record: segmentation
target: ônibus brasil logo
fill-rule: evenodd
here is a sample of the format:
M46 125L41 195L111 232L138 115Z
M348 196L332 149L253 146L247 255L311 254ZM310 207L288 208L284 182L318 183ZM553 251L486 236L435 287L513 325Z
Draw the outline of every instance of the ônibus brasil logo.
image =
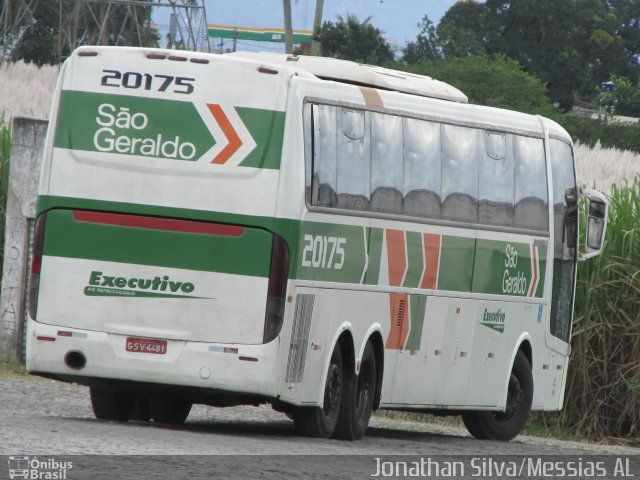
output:
M84 295L90 296L146 297L183 298L202 298L191 295L196 288L194 283L174 280L167 275L159 276L150 279L148 278L114 276L106 275L99 271L91 271L88 284L84 289Z
M28 456L8 456L9 477L11 480L20 478L27 479L50 480L63 480L67 479L67 471L73 469L73 461L62 461L52 458L48 458L44 460Z

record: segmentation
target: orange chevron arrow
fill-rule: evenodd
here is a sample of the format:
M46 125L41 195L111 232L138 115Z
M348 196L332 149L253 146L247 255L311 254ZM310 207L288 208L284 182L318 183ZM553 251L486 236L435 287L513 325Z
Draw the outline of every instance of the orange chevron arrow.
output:
M535 296L535 292L537 288L538 278L538 264L537 251L535 245L531 245L532 255L532 261L533 269L529 295L527 296L531 297Z
M215 119L221 128L228 141L228 143L211 162L213 164L225 164L238 149L240 149L243 143L230 121L219 104L207 104L208 107Z

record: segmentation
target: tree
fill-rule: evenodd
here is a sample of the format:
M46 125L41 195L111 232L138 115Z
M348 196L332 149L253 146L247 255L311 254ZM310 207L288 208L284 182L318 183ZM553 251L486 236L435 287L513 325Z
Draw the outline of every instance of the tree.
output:
M638 62L640 51L640 3L636 1L622 0L609 0L605 2L610 14L615 16L616 22L616 34L620 37L624 50L624 61L618 64L617 74L633 79L634 84L638 82L640 73L640 65Z
M436 31L442 54L445 58L480 55L484 54L492 32L488 25L487 10L484 5L472 0L464 0L456 3L445 13L437 27Z
M438 39L434 24L426 14L418 25L421 29L415 41L407 43L403 51L403 60L408 64L413 64L426 61L432 61L440 59L441 57Z
M346 20L339 16L335 24L329 21L324 22L319 32L314 35L315 39L320 42L323 56L327 56L366 63L381 65L393 62L393 55L390 47L382 36L382 32L370 23L371 18L369 17L360 22L356 16L348 14Z
M135 5L128 5L105 2L82 2L78 0L63 0L59 1L42 1L34 3L35 7L29 16L25 16L25 29L20 42L12 53L12 59L16 60L20 59L40 65L58 63L76 47L82 45L116 45L139 46L157 46L158 38L151 28L150 16L151 12L151 0L145 0ZM144 5L144 1L149 2L149 6Z
M634 77L628 72L640 72L635 56L640 50L640 6L637 1L621 0L488 0L482 3L476 0L463 0L456 3L446 12L434 32L432 28L422 32L406 52L405 59L410 64L421 51L417 47L429 40L429 45L435 45L443 58L503 54L518 61L524 69L547 84L550 98L564 109L570 109L577 97L590 98L594 95L596 86L608 79L612 73Z
M413 72L418 74L427 75L452 85L459 89L468 96L470 103L474 103L536 114L548 115L552 111L552 107L547 96L546 87L539 79L524 71L519 63L503 55L498 54L493 56L477 56L455 57L433 62L420 64L410 67Z
M527 0L487 0L484 5L498 35L488 37L487 53L502 53L519 61L525 69L547 83L550 97L564 109L571 108L578 92L591 96L598 83L606 79L621 57L622 44L615 32L615 24L606 9L603 0L538 0L534 2Z
M640 86L634 86L628 78L613 75L610 80L613 84L613 88L607 91L601 91L597 98L598 105L603 109L612 114L629 116L640 117Z

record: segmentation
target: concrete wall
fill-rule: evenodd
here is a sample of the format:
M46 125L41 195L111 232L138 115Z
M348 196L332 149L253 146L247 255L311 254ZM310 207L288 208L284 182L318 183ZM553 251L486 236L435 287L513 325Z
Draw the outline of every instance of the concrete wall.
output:
M41 161L48 122L31 118L15 117L12 124L12 141L7 198L3 271L0 295L0 356L16 359L22 359L23 340L28 292L30 239L35 217L37 194Z

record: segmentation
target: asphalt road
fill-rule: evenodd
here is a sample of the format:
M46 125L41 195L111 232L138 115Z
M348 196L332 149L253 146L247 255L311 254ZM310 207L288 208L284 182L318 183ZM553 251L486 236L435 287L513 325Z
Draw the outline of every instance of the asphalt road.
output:
M195 405L185 425L178 427L161 426L150 423L118 423L95 420L90 406L87 388L33 377L1 376L0 381L0 455L35 458L44 463L40 470L51 475L61 462L72 460L74 467L65 472L67 478L370 478L405 473L402 469L422 462L423 473L431 474L430 478L445 478L447 473L462 473L445 470L457 460L466 461L465 476L453 476L448 478L544 478L538 458L549 459L559 455L568 456L553 464L548 473L555 473L573 459L582 476L570 475L558 478L604 478L612 477L617 460L621 469L631 460L626 472L640 479L640 448L575 443L521 436L512 442L502 443L473 440L464 429L429 424L394 420L378 416L373 419L364 439L356 442L303 438L295 435L292 420L266 406L222 408ZM496 465L510 466L512 457L515 466L526 468L523 476L512 476L508 470L496 477ZM606 470L588 470L598 455L608 455ZM425 458L438 463L439 476L425 470ZM0 478L9 478L9 471L0 463Z

